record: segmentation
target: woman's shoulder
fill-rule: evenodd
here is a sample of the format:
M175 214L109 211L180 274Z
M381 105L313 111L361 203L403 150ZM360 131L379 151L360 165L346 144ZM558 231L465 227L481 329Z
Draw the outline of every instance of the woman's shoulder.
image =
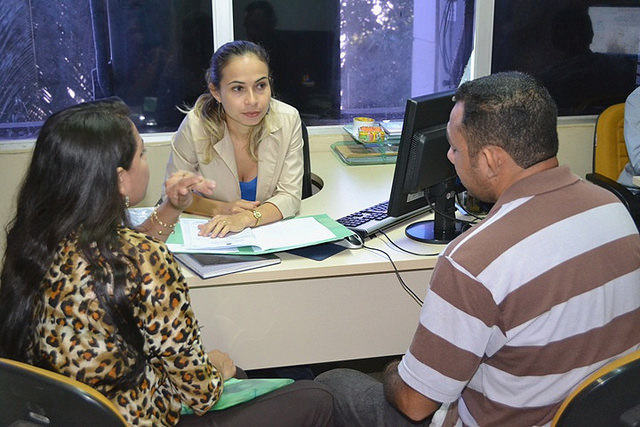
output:
M282 101L272 98L270 104L270 108L275 112L282 115L290 115L299 117L299 113L296 108Z
M193 109L187 110L185 115L179 127L179 130L189 129L192 132L203 128L202 124L203 120L199 115L195 108L191 108Z
M138 267L142 275L148 277L143 280L144 286L149 286L153 287L157 285L152 278L163 277L163 286L172 287L184 287L181 283L184 279L181 273L180 267L165 243L146 234L130 228L124 227L120 230L121 241L124 243L124 250L131 256L138 261Z
M167 257L169 254L169 250L165 243L152 237L147 234L128 227L121 227L120 232L121 239L129 248L129 250L133 250L146 258L151 257L157 258L160 257Z
M271 99L270 107L272 114L272 123L271 130L274 131L280 128L285 127L294 126L301 121L298 110L294 107L276 99Z

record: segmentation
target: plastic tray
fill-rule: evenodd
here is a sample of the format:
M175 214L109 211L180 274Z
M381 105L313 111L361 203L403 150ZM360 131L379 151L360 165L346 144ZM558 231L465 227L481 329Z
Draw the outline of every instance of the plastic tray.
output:
M366 144L351 142L337 142L331 145L331 149L338 157L342 161L346 164L351 165L389 164L396 163L398 146L391 144Z

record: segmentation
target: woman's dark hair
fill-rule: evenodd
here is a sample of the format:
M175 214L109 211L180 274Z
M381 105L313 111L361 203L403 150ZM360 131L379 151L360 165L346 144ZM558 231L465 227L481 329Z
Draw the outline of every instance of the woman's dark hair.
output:
M0 355L38 365L47 365L34 351L34 332L43 308L43 280L61 243L67 238L75 238L80 252L88 264L92 275L93 287L100 304L107 314L105 320L113 324L125 342L121 351L134 360L130 375L105 384L117 389L127 388L136 383L144 367L143 344L142 336L132 314L131 302L125 292L126 279L139 277L135 261L125 254L120 241L118 229L127 222L125 201L119 191L117 168L129 169L136 151L136 140L128 108L120 99L110 99L79 104L53 114L45 122L36 141L32 159L18 196L16 214L7 227L7 242L0 282ZM110 283L113 288L112 294L107 290Z

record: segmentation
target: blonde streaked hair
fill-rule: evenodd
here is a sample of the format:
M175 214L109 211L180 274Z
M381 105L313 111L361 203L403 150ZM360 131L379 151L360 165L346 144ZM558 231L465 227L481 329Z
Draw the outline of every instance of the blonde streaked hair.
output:
M224 137L226 114L222 105L207 91L199 97L192 109L196 116L202 120L205 131L209 138L202 141L196 141L196 144L201 144L203 149L205 163L209 163L214 155L213 146ZM210 84L219 89L223 71L233 57L249 55L254 55L269 67L269 58L265 50L259 45L249 41L238 40L226 43L215 51L211 59L210 67L205 74L205 79L208 88ZM251 129L249 136L249 153L254 160L258 160L258 145L268 134L270 130L270 116L268 112L259 123Z

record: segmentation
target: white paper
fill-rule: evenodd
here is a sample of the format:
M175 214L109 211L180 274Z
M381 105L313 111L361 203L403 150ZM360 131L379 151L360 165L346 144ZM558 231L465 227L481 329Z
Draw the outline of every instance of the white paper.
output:
M212 238L207 236L199 236L198 225L206 223L207 219L183 218L180 222L184 241L183 250L205 250L209 249L222 250L228 249L232 251L239 247L250 246L263 251L273 249L299 246L314 242L329 240L335 237L332 232L312 217L294 218L277 222L252 229L248 228L238 233L229 234L223 238L219 237Z

